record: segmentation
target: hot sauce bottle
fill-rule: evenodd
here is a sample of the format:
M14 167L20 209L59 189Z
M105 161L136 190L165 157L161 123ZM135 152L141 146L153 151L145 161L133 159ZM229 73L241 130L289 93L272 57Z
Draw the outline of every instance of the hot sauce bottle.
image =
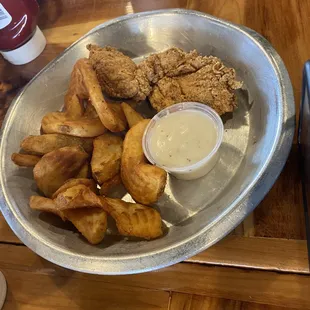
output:
M39 12L39 7L36 0L0 0L0 52L3 56L6 59L13 64L20 65L30 62L40 55L46 46L46 40L43 34L37 25L37 19Z

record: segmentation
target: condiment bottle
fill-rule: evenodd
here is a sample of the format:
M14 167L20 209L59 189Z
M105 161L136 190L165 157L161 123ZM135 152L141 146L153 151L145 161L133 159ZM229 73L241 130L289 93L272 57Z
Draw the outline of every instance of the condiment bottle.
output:
M33 60L41 54L46 45L46 40L43 34L37 25L37 19L39 11L38 3L34 0L0 0L0 52L3 56L6 59L13 64L18 65L25 64Z

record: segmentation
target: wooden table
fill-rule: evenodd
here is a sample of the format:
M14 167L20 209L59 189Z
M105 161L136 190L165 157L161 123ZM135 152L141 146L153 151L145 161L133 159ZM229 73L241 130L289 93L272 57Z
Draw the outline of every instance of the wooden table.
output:
M25 247L12 232L0 214L0 267L7 279L9 290L4 309L25 309L29 310L50 309L181 309L296 309L310 309L310 280L307 256L305 228L301 194L300 177L298 173L297 148L294 143L289 159L283 172L271 191L255 211L229 236L211 248L185 262L151 273L119 277L87 275L63 269L44 260ZM297 114L299 110L302 70L303 64L310 55L310 36L308 32L310 21L310 1L302 0L131 0L40 0L42 10L39 24L46 36L48 44L43 54L33 62L24 66L12 66L0 58L0 116L2 120L10 103L16 92L42 68L73 42L95 26L107 20L121 15L150 10L177 7L199 10L252 28L266 37L278 51L287 66L294 88Z

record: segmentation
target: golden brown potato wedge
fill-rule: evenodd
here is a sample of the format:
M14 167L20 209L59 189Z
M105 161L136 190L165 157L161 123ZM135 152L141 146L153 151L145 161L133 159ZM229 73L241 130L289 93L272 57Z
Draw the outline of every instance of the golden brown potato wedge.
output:
M65 215L62 211L58 210L57 206L53 200L51 199L40 196L31 196L30 199L29 204L31 209L52 213L62 218L62 220L65 220Z
M54 133L64 134L78 137L89 138L96 137L103 134L106 130L106 129L101 122L99 118L92 119L84 117L79 119L71 120L65 113L59 112L51 112L44 116L41 123L43 132L47 134Z
M129 126L129 128L131 128L139 122L143 120L144 119L142 115L137 112L128 104L124 102L120 104L127 120L127 122Z
M156 166L154 166L148 163L144 155L142 145L142 138L145 130L150 120L147 119L140 122L129 130L126 135L123 146L123 152L121 162L121 175L123 184L135 201L147 205L151 204L157 201L158 199L163 193L166 184L167 174L164 170Z
M102 203L99 197L88 187L82 184L80 184L71 187L60 193L57 196L54 200L57 205L58 209L62 211L66 210L82 208L87 207L102 207Z
M63 212L68 220L72 222L73 224L79 231L88 241L90 243L95 245L101 242L104 238L107 228L107 213L103 209L99 208L80 208L82 209L68 210Z
M100 191L100 195L108 195L109 192L115 187L121 184L122 182L121 178L120 173L119 173L112 178L108 180L102 184L101 185Z
M82 100L74 93L73 93L69 90L65 97L65 105L64 103L65 112L68 117L69 118L73 120L78 119L82 117L84 113L84 106Z
M46 197L51 197L56 190L61 186L69 179L75 176L80 170L82 166L88 158L88 154L84 151L82 147L78 146L74 146L70 147L64 147L44 155L34 168L33 172L34 174L34 178L39 189L43 192Z
M42 134L44 135L33 136L29 136L23 139L21 143L21 147L25 152L34 153L41 155L45 154L63 147L70 146L82 146L87 153L91 153L93 149L93 138L83 138L71 136L60 134Z
M98 118L98 115L93 105L92 105L90 100L88 100L85 110L84 117L91 118Z
M66 181L52 196L53 200L54 199L61 193L62 193L68 189L77 185L84 185L89 188L96 194L97 192L97 187L95 181L91 179L83 178L74 178Z
M91 166L93 178L100 184L101 184L112 178L119 173L121 160L122 152L123 141L121 137L116 136L110 133L106 133L94 139L93 144L94 148L92 157L91 162Z
M13 153L11 156L11 159L16 165L24 167L33 167L39 162L41 158L40 156L24 154L17 153Z
M85 162L78 173L75 177L76 178L91 178L91 168L89 162L87 162L89 161Z
M87 59L84 58L77 61L76 66L81 73L83 80L85 88L88 92L89 97L103 125L108 129L113 132L119 132L125 130L127 125L126 119L124 114L120 109L116 109L110 104L106 102L103 96L102 91L100 86L95 72Z
M120 234L126 236L133 236L142 238L147 239L152 239L160 237L163 234L161 217L158 211L152 208L139 204L130 203L123 201L119 199L107 198L101 198L103 204L103 208L113 217L116 222L116 225Z
M62 220L70 220L73 224L86 239L92 244L97 244L101 242L104 238L107 227L107 213L101 208L83 208L76 210L72 210L62 211L58 210L55 202L51 199L39 196L30 196L30 207L35 210L52 213L62 218Z

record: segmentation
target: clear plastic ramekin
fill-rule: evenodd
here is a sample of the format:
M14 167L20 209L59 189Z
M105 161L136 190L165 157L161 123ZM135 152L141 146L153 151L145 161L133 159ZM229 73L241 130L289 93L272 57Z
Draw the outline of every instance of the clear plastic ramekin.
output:
M170 106L156 114L151 120L144 133L142 144L144 153L150 163L160 167L179 179L186 180L191 180L199 178L211 171L217 162L219 157L219 148L223 139L224 128L223 123L219 115L211 108L203 104L195 102L183 102ZM197 111L202 113L206 116L213 122L217 132L216 144L210 153L202 159L194 164L182 167L170 167L158 164L153 156L149 146L150 138L151 137L153 128L158 120L170 114L185 110L190 111Z

